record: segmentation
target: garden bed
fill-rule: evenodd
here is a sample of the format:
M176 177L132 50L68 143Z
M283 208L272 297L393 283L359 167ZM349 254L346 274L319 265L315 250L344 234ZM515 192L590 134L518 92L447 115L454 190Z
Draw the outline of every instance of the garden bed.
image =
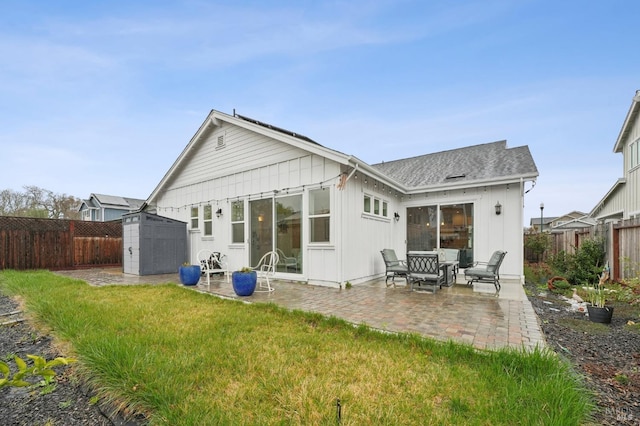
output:
M607 325L590 322L585 313L571 308L567 298L535 285L527 284L527 294L540 321L546 342L557 353L570 361L578 373L584 376L588 388L595 392L598 411L595 416L598 425L640 425L640 306L616 302L612 323Z

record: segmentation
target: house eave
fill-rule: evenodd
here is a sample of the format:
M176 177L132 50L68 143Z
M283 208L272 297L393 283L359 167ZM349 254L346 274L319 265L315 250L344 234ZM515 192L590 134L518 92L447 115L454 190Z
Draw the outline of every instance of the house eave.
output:
M604 205L611 196L622 186L626 184L626 178L619 178L609 191L605 195L594 207L588 215L588 216L593 218L597 218L597 213L602 209Z
M325 147L319 144L291 136L274 129L255 123L251 121L214 110L212 109L199 128L147 199L144 206L151 204L180 167L182 163L189 153L200 141L210 128L220 127L223 121L252 131L288 144L295 147L324 157L343 165L348 165L350 157L347 155Z
M427 192L464 189L501 185L514 184L519 184L528 181L535 181L538 176L537 172L532 174L512 176L486 179L470 181L466 180L462 180L458 182L446 183L445 184L439 183L431 185L427 185L416 187L407 188L406 192L408 195Z
M636 117L640 111L640 89L634 96L629 110L623 124L618 137L614 146L613 153L621 153L623 150L624 144L630 132Z

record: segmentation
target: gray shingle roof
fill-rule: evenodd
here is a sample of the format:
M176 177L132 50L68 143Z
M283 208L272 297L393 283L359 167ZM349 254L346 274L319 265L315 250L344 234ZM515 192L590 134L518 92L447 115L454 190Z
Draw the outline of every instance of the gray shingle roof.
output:
M408 187L419 187L435 185L443 185L463 182L467 183L512 177L538 175L537 167L527 146L507 148L506 141L495 142L467 147L371 165L373 168Z

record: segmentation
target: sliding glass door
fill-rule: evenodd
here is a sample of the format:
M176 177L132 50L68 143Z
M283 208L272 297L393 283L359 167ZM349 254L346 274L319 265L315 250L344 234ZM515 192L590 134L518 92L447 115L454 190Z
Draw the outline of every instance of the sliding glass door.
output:
M257 265L262 256L269 251L276 250L281 258L278 267L278 272L302 273L302 264L303 260L302 251L302 195L295 195L271 199L253 200L249 202L250 208L250 259L251 265Z
M273 250L273 200L271 199L249 201L250 207L250 264L254 266L258 264L263 255Z
M465 204L436 205L407 208L407 251L432 251L438 248L454 248L471 252L473 248L473 203Z

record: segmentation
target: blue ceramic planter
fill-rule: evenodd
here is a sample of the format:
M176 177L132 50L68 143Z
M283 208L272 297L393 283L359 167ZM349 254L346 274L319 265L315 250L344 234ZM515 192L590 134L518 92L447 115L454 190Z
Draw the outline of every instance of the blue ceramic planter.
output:
M257 275L255 271L247 272L242 272L236 271L232 273L232 283L234 291L238 296L248 296L252 295L255 290L257 281Z
M183 285L190 286L197 284L200 278L201 274L201 270L199 265L191 265L187 266L179 266L179 277L180 281Z

